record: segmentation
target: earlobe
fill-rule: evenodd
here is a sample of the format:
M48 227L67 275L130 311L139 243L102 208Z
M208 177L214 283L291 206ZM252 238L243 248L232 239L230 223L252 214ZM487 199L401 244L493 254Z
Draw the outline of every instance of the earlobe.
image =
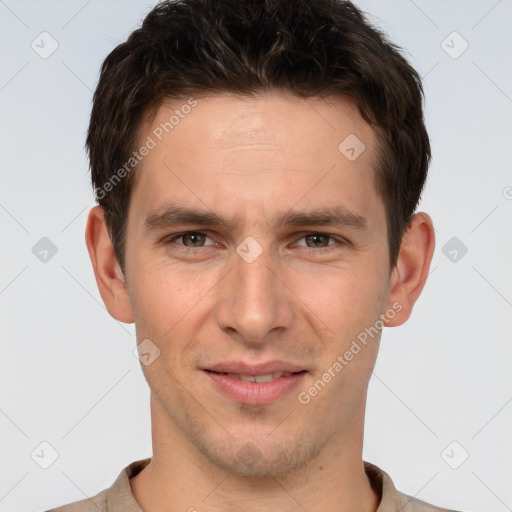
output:
M114 318L125 323L133 323L133 316L130 301L123 274L112 245L107 228L103 209L99 206L94 206L89 213L85 235L85 239L100 294L107 309Z
M410 316L414 305L421 293L427 279L435 245L435 235L432 220L426 213L421 212L413 215L410 226L403 237L397 263L391 274L388 301L388 308L397 303L401 305L401 309L392 319L388 319L385 323L386 326L396 326L404 324Z

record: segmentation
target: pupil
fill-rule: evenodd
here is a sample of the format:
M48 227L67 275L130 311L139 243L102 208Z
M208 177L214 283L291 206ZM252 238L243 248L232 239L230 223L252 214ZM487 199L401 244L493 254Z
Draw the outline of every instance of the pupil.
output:
M197 239L201 236L199 233L192 233L185 236L191 241L191 242L194 246L201 242Z
M316 234L314 235L310 235L310 240L314 240L313 244L320 244L323 246L326 244L322 244L321 238L325 239L326 238L325 235L320 235ZM325 240L324 241L325 243Z

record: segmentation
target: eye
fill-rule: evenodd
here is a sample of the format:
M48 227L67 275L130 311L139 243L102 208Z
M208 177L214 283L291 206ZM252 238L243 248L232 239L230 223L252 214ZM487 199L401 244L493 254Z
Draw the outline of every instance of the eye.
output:
M319 252L324 253L336 249L340 246L345 245L345 241L340 237L335 237L331 235L323 233L309 233L304 235L300 240L305 240L305 244L301 243L295 244L301 247L305 247L305 250L309 252Z
M299 242L295 243L295 246L304 248L303 250L309 253L324 254L337 249L347 243L340 237L336 237L325 233L314 232L305 234L301 237ZM188 251L192 251L211 246L217 246L216 242L203 232L192 231L182 233L170 236L164 240L166 245L174 245L181 250ZM206 243L209 239L210 243Z
M334 241L334 238L330 235L325 234L321 233L311 233L303 236L301 240L306 240L306 247L311 248L324 248L328 246L336 245L328 241Z
M208 239L214 241L204 233L202 232L191 231L172 236L165 241L166 244L177 243L177 245L180 245L187 249L201 248L207 246L215 245L215 243L207 244L204 242ZM182 243L178 243L177 240L181 240Z

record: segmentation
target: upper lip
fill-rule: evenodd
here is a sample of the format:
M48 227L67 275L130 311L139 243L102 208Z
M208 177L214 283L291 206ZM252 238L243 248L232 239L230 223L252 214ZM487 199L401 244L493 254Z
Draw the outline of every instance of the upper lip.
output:
M282 372L287 372L294 373L304 371L304 368L284 361L276 360L258 364L251 364L243 362L225 362L216 364L203 369L219 373L227 373L247 375L253 376L264 375Z

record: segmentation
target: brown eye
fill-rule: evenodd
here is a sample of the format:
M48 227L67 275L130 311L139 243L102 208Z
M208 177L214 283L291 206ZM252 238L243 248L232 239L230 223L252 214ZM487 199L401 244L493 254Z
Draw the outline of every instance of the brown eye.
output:
M333 238L331 236L322 234L316 233L315 234L311 234L307 235L304 237L307 241L306 243L308 247L327 247L329 244L329 239Z
M210 246L215 245L215 243L206 243L207 239L208 241L213 242L213 240L203 232L187 232L168 237L165 242L168 245L175 244L183 248L188 249L201 248Z
M184 245L188 247L202 247L207 236L202 233L194 232L189 232L191 233L186 233L177 237L182 239Z
M311 232L309 233L304 233L300 239L295 243L295 247L299 248L302 254L306 253L312 257L322 257L340 250L347 246L347 241L342 237L319 232Z

